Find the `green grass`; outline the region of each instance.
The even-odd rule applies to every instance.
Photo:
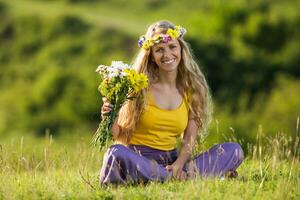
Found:
[[[298,199],[300,196],[300,167],[299,158],[294,157],[292,153],[287,153],[291,150],[277,146],[278,151],[271,150],[274,153],[269,153],[271,149],[254,146],[256,150],[248,154],[245,161],[238,170],[239,176],[235,179],[197,179],[186,181],[170,181],[166,183],[151,183],[147,185],[110,187],[104,188],[100,187],[98,183],[98,174],[103,156],[103,152],[99,152],[96,148],[90,146],[90,137],[68,136],[63,138],[55,137],[57,138],[47,137],[38,139],[30,136],[24,137],[10,137],[1,139],[0,154],[0,199],[200,199]]]
[[[145,2],[136,0],[128,2],[126,1],[117,1],[113,2],[109,1],[100,1],[96,3],[69,3],[62,1],[56,1],[16,0],[4,1],[6,0],[0,0],[0,2],[5,2],[9,9],[9,12],[14,16],[20,17],[25,16],[34,16],[49,19],[58,17],[62,15],[71,15],[80,17],[86,22],[91,24],[96,27],[105,28],[112,28],[136,37],[143,34],[146,30],[147,26],[156,21],[165,19],[173,22],[176,24],[184,24],[188,30],[193,30],[193,26],[189,24],[190,18],[198,15],[202,12],[206,11],[208,7],[213,7],[214,3],[194,1],[189,4],[184,4],[187,6],[182,6],[182,2],[170,1],[154,8],[148,5],[150,1]],[[202,14],[206,21],[210,19],[209,15],[204,15]],[[198,31],[191,34],[198,35]]]
[[[10,2],[11,10],[14,15],[26,16],[30,15],[34,15],[43,17],[47,18],[56,17],[62,15],[70,15],[79,16],[87,22],[96,26],[103,27],[115,27],[119,29],[123,30],[129,33],[137,34],[137,30],[136,27],[140,27],[138,28],[141,29],[145,28],[138,25],[137,21],[132,19],[127,13],[123,13],[126,15],[122,15],[122,12],[114,11],[103,6],[90,6],[74,5],[68,4],[61,2],[44,2],[24,1],[20,1],[12,0]]]
[[[268,199],[300,199],[300,168],[299,155],[294,156],[293,151],[300,146],[291,144],[289,139],[283,137],[275,138],[266,142],[265,146],[261,146],[260,140],[255,144],[249,146],[249,150],[245,161],[238,170],[239,178],[230,180],[210,179],[198,179],[186,181],[171,181],[163,184],[151,183],[145,186],[111,187],[101,188],[98,183],[98,174],[103,156],[103,152],[99,152],[94,148],[90,146],[91,135],[55,137],[36,138],[31,136],[6,136],[6,139],[0,132],[0,199],[141,199]],[[84,21],[101,28],[113,27],[121,31],[136,37],[145,31],[146,25],[156,20],[165,18],[180,24],[185,24],[191,35],[198,36],[204,32],[218,31],[218,20],[213,20],[209,14],[199,12],[198,8],[206,9],[203,5],[185,4],[189,7],[180,7],[176,10],[176,2],[156,10],[148,10],[143,6],[139,11],[137,6],[132,8],[130,4],[122,6],[113,6],[109,0],[97,5],[69,4],[59,1],[7,0],[0,0],[8,5],[9,13],[17,18],[32,15],[38,17],[49,18],[67,14],[81,17]],[[191,21],[194,16],[204,27],[209,27],[199,33]],[[222,136],[217,130],[217,134],[211,134],[212,138],[216,136],[218,141]],[[238,116],[237,120],[240,125],[244,118]],[[197,146],[197,152],[204,147]],[[216,10],[217,14],[223,10]],[[57,47],[47,44],[52,48]],[[291,16],[294,12],[288,12]],[[200,14],[200,19],[196,17]],[[114,53],[114,57],[118,56]]]
[[[175,16],[166,10],[162,9],[155,10],[155,12],[151,11],[143,6],[135,5],[132,7],[126,4],[119,4],[115,6],[113,3],[108,2],[104,2],[92,4],[72,4],[60,1],[38,1],[28,0],[24,1],[16,0],[11,0],[9,1],[4,1],[9,7],[10,13],[17,17],[24,16],[33,15],[38,17],[53,18],[63,15],[69,15],[78,16],[87,22],[97,27],[106,28],[114,28],[128,34],[132,34],[135,37],[142,34],[146,29],[147,25],[161,19],[166,19],[178,21],[183,21],[182,17]],[[184,20],[188,16],[185,11]]]

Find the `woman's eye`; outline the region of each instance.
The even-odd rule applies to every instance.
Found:
[[[155,52],[161,52],[162,50],[163,49],[159,49],[155,50]]]
[[[171,47],[169,48],[173,49],[177,47],[176,45],[169,46]]]

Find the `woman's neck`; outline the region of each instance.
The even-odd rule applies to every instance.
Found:
[[[177,73],[166,73],[160,72],[158,76],[158,80],[157,80],[156,84],[158,84],[163,87],[170,89],[173,89],[177,87],[176,78],[177,80]]]

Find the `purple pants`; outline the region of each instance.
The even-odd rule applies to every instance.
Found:
[[[177,150],[163,151],[140,145],[131,145],[128,147],[118,144],[110,147],[105,154],[100,174],[100,184],[111,184],[145,183],[149,181],[156,181],[163,182],[172,177],[172,173],[167,171],[165,168],[166,165],[171,165],[177,158]],[[200,154],[192,159],[192,160],[186,163],[183,170],[187,173],[188,179],[196,176],[205,177],[214,177],[223,176],[227,171],[236,169],[241,163],[244,157],[243,151],[240,145],[236,143],[229,142],[227,143],[219,144],[214,146],[205,152]]]

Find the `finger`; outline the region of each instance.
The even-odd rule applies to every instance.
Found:
[[[113,106],[111,103],[107,102],[102,105],[106,107],[112,108]]]
[[[112,108],[108,106],[103,105],[101,108],[101,112],[111,112],[112,110]]]
[[[101,117],[104,117],[108,116],[110,112],[104,111],[102,112],[101,113]]]
[[[187,179],[187,175],[186,172],[183,171],[181,174],[180,179],[182,180],[186,180]]]
[[[184,180],[188,179],[187,173],[184,173]]]
[[[107,102],[109,100],[105,97],[103,97],[102,100],[103,102]]]
[[[180,170],[177,170],[176,178],[180,179],[180,180],[184,178],[186,174],[185,171],[182,170],[182,169],[178,169]]]
[[[181,173],[183,173],[179,170],[178,170],[175,175],[176,178],[179,179],[181,178]]]
[[[166,167],[167,171],[172,171],[173,169],[174,168],[170,165],[167,165]]]
[[[106,97],[103,97],[102,100],[103,104],[108,104],[112,106],[113,106],[110,102]]]
[[[102,106],[101,111],[102,114],[105,114],[111,112],[112,109],[111,108],[106,106]]]
[[[105,109],[101,111],[101,114],[106,115],[108,115],[111,111],[112,110]]]
[[[112,111],[108,110],[103,111],[104,114],[108,114]]]
[[[107,111],[111,111],[112,109],[112,107],[105,105],[102,107],[102,110]]]

